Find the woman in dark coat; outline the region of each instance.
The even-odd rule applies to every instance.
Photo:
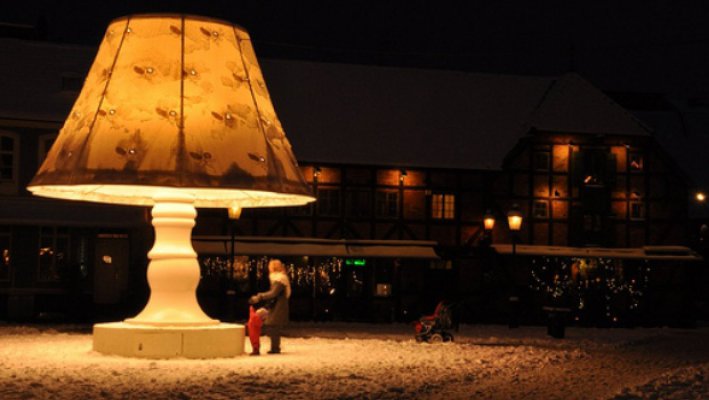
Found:
[[[258,355],[260,351],[260,334],[261,322],[267,327],[267,332],[271,339],[271,348],[268,353],[271,354],[277,354],[281,352],[280,344],[282,328],[289,322],[289,306],[288,302],[291,294],[291,289],[290,282],[286,273],[285,268],[280,260],[274,259],[269,262],[269,273],[270,289],[266,292],[259,293],[253,296],[249,299],[249,303],[253,305],[262,304],[261,308],[251,306],[250,318],[248,323],[249,331],[249,335],[252,345],[252,355]]]

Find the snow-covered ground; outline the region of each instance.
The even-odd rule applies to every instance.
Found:
[[[499,326],[462,326],[455,343],[433,345],[415,343],[409,325],[332,324],[293,324],[283,343],[284,354],[211,360],[144,360],[105,356],[91,352],[91,337],[87,327],[63,326],[36,326],[24,327],[0,325],[0,399],[125,399],[362,399],[440,399],[708,399],[709,392],[709,328],[690,330],[666,329],[567,329],[567,338],[560,340],[547,337],[544,327],[524,327],[512,330]]]

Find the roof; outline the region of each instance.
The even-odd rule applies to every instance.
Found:
[[[236,255],[263,255],[298,256],[365,257],[439,259],[434,250],[437,243],[433,241],[364,240],[344,240],[304,238],[239,236],[234,239],[234,250]],[[199,255],[230,255],[232,237],[228,236],[197,236],[192,239],[193,246]]]
[[[542,245],[517,245],[515,254],[522,256],[583,257],[613,258],[624,259],[665,260],[668,261],[701,261],[702,257],[689,248],[682,246],[647,246],[640,248],[611,248],[589,247],[544,246]],[[512,245],[508,244],[493,244],[492,246],[499,254],[512,254]]]
[[[572,133],[646,135],[650,132],[639,120],[577,74],[568,74],[555,78],[483,74],[465,72],[261,59],[261,66],[277,112],[298,160],[310,162],[468,169],[500,169],[506,155],[530,129]],[[0,38],[0,107],[0,118],[64,121],[78,92],[62,89],[62,78],[83,79],[95,54],[95,48]]]
[[[576,133],[595,134],[645,135],[650,134],[650,129],[644,125],[634,116],[615,102],[600,90],[575,73],[568,73],[552,81],[548,89],[538,104],[529,120],[530,127],[543,131]]]
[[[551,81],[547,78],[476,74],[470,73],[292,61],[266,60],[261,63],[277,111],[298,158],[302,160],[322,162],[476,169],[496,169],[501,167],[504,156],[512,149],[524,132],[525,121]]]

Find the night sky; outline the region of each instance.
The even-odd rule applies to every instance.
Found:
[[[121,15],[146,12],[182,12],[216,17],[240,24],[251,32],[259,56],[381,65],[465,70],[469,71],[552,76],[573,70],[602,86],[610,89],[655,92],[709,92],[708,68],[709,28],[705,6],[700,2],[679,5],[671,1],[595,1],[591,2],[557,1],[538,2],[518,1],[500,1],[470,2],[471,6],[462,9],[461,2],[410,1],[401,7],[392,2],[214,1],[104,1],[29,0],[3,3],[0,21],[35,25],[42,16],[46,21],[46,33],[49,41],[97,45],[109,21]]]

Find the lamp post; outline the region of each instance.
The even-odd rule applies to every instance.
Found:
[[[228,288],[226,293],[227,295],[227,315],[230,320],[234,319],[235,298],[236,292],[234,283],[235,261],[235,227],[236,221],[241,217],[242,207],[234,204],[228,208],[229,227],[230,237],[230,254]]]
[[[483,216],[483,225],[484,233],[485,245],[491,244],[492,240],[492,232],[496,221],[493,213],[488,209]]]
[[[523,220],[523,216],[519,208],[518,204],[514,204],[507,215],[509,230],[510,228],[512,243],[512,263],[515,264],[516,260],[516,243],[518,239],[517,235],[521,228]],[[516,292],[513,278],[511,278],[512,288],[511,296],[509,297],[510,311],[510,315],[509,328],[517,328],[519,325],[518,321],[519,307],[519,298]]]
[[[516,245],[518,232],[521,230],[523,220],[523,216],[519,208],[518,204],[513,204],[512,209],[507,213],[508,223],[509,228],[512,235],[512,249],[513,259],[516,254]]]

